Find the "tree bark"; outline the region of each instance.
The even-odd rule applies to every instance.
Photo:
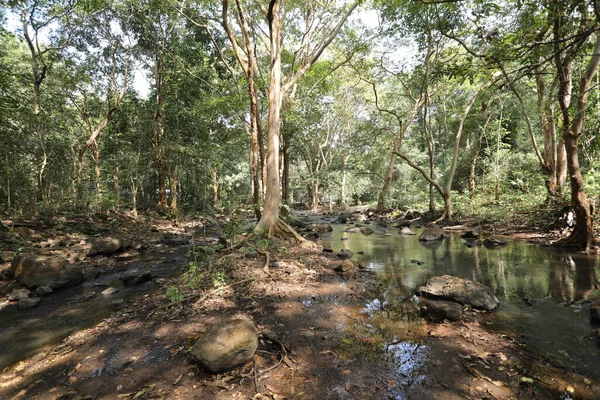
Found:
[[[282,198],[285,203],[288,204],[290,203],[290,189],[291,181],[290,177],[291,151],[291,146],[290,133],[288,132],[283,135],[283,142],[282,151],[283,155],[282,188]]]
[[[377,207],[377,212],[383,212],[386,206],[385,204],[389,191],[395,167],[395,163],[397,156],[396,152],[400,151],[401,137],[395,137],[393,143],[393,149],[391,153],[389,158],[388,165],[383,181],[383,185],[380,194],[378,198]]]
[[[155,51],[154,58],[154,72],[155,88],[156,92],[155,97],[155,106],[152,145],[155,151],[155,163],[158,174],[158,192],[159,196],[158,207],[167,207],[167,200],[166,179],[167,171],[165,146],[164,111],[165,107],[164,92],[164,63],[165,63],[163,50],[159,48]]]
[[[176,164],[172,169],[169,170],[170,197],[170,203],[169,207],[172,215],[177,217],[179,209],[179,198],[178,194],[179,184],[179,172]]]
[[[341,184],[340,197],[340,205],[343,209],[347,205],[346,198],[346,190],[347,170],[347,166],[350,155],[346,155],[343,159],[342,174]]]
[[[270,67],[269,103],[267,148],[267,180],[264,209],[260,220],[256,228],[258,232],[267,232],[271,235],[276,227],[279,219],[280,191],[279,172],[279,137],[281,102],[282,98],[281,93],[281,30],[280,7],[280,0],[271,0],[269,7],[268,14],[270,38]]]
[[[572,72],[573,58],[575,54],[570,52],[555,52],[554,59],[558,74],[559,83],[558,98],[561,109],[563,124],[563,136],[567,158],[567,167],[570,175],[571,191],[571,200],[575,215],[575,228],[569,237],[556,243],[563,245],[572,245],[588,252],[594,238],[593,219],[593,206],[587,198],[584,191],[584,185],[578,158],[578,141],[583,129],[587,104],[591,83],[597,71],[600,60],[600,35],[596,34],[596,40],[594,50],[588,62],[585,70],[581,75],[580,82],[576,92],[576,105],[573,118],[571,122]],[[566,17],[562,14],[564,4],[557,0],[554,4],[557,13],[553,21],[553,28],[555,44],[555,49],[558,49],[558,41],[564,37],[563,27]],[[585,41],[587,36],[577,39]],[[582,25],[586,22],[582,20]]]
[[[211,170],[212,192],[213,190],[213,200],[212,198],[213,207],[217,207],[219,198],[218,194],[219,192],[219,187],[217,177],[217,171],[216,167],[213,166]]]
[[[312,180],[311,187],[311,211],[315,212],[318,211],[319,201],[319,180],[316,178]]]

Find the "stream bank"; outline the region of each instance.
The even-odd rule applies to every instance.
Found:
[[[213,257],[201,270],[206,276],[222,278],[218,291],[207,287],[191,288],[182,294],[185,301],[173,304],[165,292],[172,286],[187,287],[181,280],[173,278],[155,283],[160,289],[123,306],[94,326],[74,332],[56,346],[51,345],[0,374],[0,398],[76,399],[145,398],[233,399],[296,399],[511,398],[600,398],[597,376],[580,372],[565,360],[548,358],[529,351],[531,339],[493,329],[496,315],[469,310],[462,322],[434,324],[422,319],[403,286],[389,283],[405,276],[407,266],[418,272],[416,263],[410,263],[410,258],[422,258],[427,268],[431,260],[404,247],[402,262],[395,267],[395,273],[382,276],[376,259],[367,259],[380,251],[367,251],[362,256],[370,267],[340,275],[333,270],[341,261],[335,254],[299,248],[286,243],[273,242],[267,249],[264,243],[250,243],[238,251]],[[289,349],[289,361],[279,364],[278,347],[263,339],[254,362],[222,375],[207,375],[190,358],[189,349],[213,321],[234,316],[244,316],[251,319],[259,329],[273,331]],[[329,239],[335,248],[352,245],[361,235],[342,241],[335,230]],[[401,240],[393,233],[389,236],[370,237],[388,248],[385,238]],[[270,262],[265,270],[265,251],[269,251]]]

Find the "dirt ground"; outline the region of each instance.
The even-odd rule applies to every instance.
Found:
[[[342,275],[333,271],[341,259],[318,248],[307,249],[287,243],[251,241],[238,250],[210,255],[199,262],[197,272],[203,274],[204,283],[195,288],[189,288],[190,275],[163,282],[158,294],[139,298],[135,303],[126,303],[110,317],[91,328],[77,333],[0,373],[0,398],[7,399],[400,399],[569,399],[600,399],[600,384],[575,373],[567,366],[554,365],[530,353],[520,340],[486,330],[488,314],[469,309],[463,322],[430,323],[422,319],[409,297],[399,296],[398,303],[385,310],[373,301],[383,289],[372,272],[358,269]],[[215,321],[240,315],[253,321],[260,335],[259,347],[252,362],[224,374],[212,375],[205,373],[189,354],[193,344]],[[168,287],[180,287],[179,297],[173,299],[166,295]]]

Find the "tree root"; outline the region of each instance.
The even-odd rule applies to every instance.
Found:
[[[258,373],[258,377],[259,376],[263,375],[277,368],[283,363],[289,367],[290,365],[289,360],[287,355],[288,351],[287,347],[283,344],[276,334],[268,329],[261,330],[261,334],[263,338],[274,343],[280,347],[280,358],[278,362],[274,365]]]
[[[589,251],[589,246],[584,245],[577,230],[573,230],[570,235],[564,238],[560,239],[553,243],[553,247],[570,248],[578,248],[587,252]]]
[[[292,238],[298,243],[301,243],[307,240],[300,235],[290,226],[281,219],[277,219],[276,223],[270,226],[268,232],[268,237],[271,238],[275,237],[276,238],[284,239],[284,240]]]

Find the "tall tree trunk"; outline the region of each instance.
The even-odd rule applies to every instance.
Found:
[[[113,174],[113,178],[115,197],[115,203],[114,207],[115,209],[119,208],[120,204],[120,184],[118,175],[119,171],[119,167],[117,165],[114,170]]]
[[[340,199],[340,206],[345,209],[346,203],[346,190],[347,170],[347,166],[349,158],[349,155],[345,155],[343,159],[342,174],[341,184]]]
[[[92,147],[92,157],[94,161],[94,165],[95,187],[96,196],[98,199],[101,195],[102,188],[101,181],[100,155],[99,144],[95,141]]]
[[[137,199],[138,188],[137,179],[132,177],[131,182],[132,186],[131,187],[131,194],[132,208],[132,212],[134,216],[134,218],[138,218]]]
[[[476,169],[477,163],[481,149],[483,140],[487,126],[493,117],[493,113],[489,113],[487,117],[484,125],[481,129],[481,131],[475,146],[473,153],[473,158],[470,165],[469,186],[471,199],[475,197],[476,183],[475,181],[476,177]]]
[[[435,174],[435,147],[433,135],[430,126],[431,126],[430,122],[429,103],[429,96],[427,92],[427,85],[425,85],[425,98],[423,110],[423,127],[426,139],[427,147],[429,169],[429,173],[430,177],[434,180],[436,179]],[[429,211],[432,215],[435,213],[435,209],[434,186],[429,182]]]
[[[387,197],[389,193],[391,183],[395,167],[395,163],[401,142],[401,137],[395,137],[393,143],[393,149],[391,153],[389,158],[388,165],[383,181],[383,185],[380,194],[378,198],[377,207],[377,211],[382,212],[384,211],[386,206],[385,204]]]
[[[283,155],[282,188],[282,198],[285,203],[288,204],[290,203],[290,181],[291,147],[290,132],[287,132],[281,136],[283,136],[283,142],[282,151]]]
[[[279,147],[280,149],[279,137],[281,102],[282,98],[281,93],[281,36],[280,0],[271,0],[269,7],[268,14],[270,38],[270,66],[269,105],[268,123],[267,160],[267,178],[266,185],[265,204],[262,216],[257,226],[257,230],[271,234],[279,234],[272,231],[276,229],[279,218],[280,193],[279,170]]]
[[[170,197],[170,205],[169,205],[172,215],[176,216],[178,215],[179,207],[178,201],[179,199],[178,195],[179,181],[179,173],[177,165],[176,165],[171,169],[169,171]]]
[[[154,67],[155,89],[156,90],[153,135],[152,142],[155,152],[155,163],[158,174],[158,191],[159,196],[158,207],[167,207],[167,199],[166,180],[167,170],[165,146],[164,112],[165,108],[164,91],[164,54],[162,49],[158,49],[154,55]]]
[[[260,211],[259,204],[262,197],[261,192],[261,181],[263,190],[265,189],[265,177],[263,173],[265,162],[264,154],[263,131],[260,115],[259,99],[258,90],[256,86],[255,75],[258,70],[255,54],[254,44],[250,35],[250,30],[242,4],[241,0],[235,0],[237,11],[238,20],[241,27],[241,31],[245,52],[240,49],[238,45],[238,41],[232,29],[229,24],[229,0],[222,0],[222,18],[220,22],[228,37],[237,60],[246,77],[247,87],[250,103],[251,162],[252,184],[253,196],[252,194],[253,203],[256,215],[260,218]]]
[[[312,180],[311,187],[311,211],[315,212],[318,211],[319,201],[319,181],[316,177]]]
[[[576,106],[573,119],[571,122],[572,76],[573,54],[563,52],[555,52],[554,59],[558,74],[559,82],[558,96],[563,123],[563,136],[567,158],[567,165],[570,177],[571,189],[571,200],[575,215],[575,228],[569,237],[557,243],[565,245],[573,245],[588,252],[594,238],[593,219],[593,206],[585,195],[582,175],[578,159],[578,141],[583,129],[587,104],[591,83],[597,71],[600,60],[600,35],[596,34],[596,41],[593,53],[588,62],[585,71],[581,72],[580,82],[576,92]],[[558,41],[564,37],[563,27],[566,21],[563,11],[564,4],[557,0],[554,4],[556,15],[553,21],[554,42],[555,50],[559,48]],[[577,40],[586,40],[585,36]],[[585,22],[582,18],[582,27]]]
[[[215,166],[213,166],[211,170],[211,178],[213,195],[212,204],[213,202],[213,207],[217,207],[219,199],[219,186],[217,176],[217,170]]]

